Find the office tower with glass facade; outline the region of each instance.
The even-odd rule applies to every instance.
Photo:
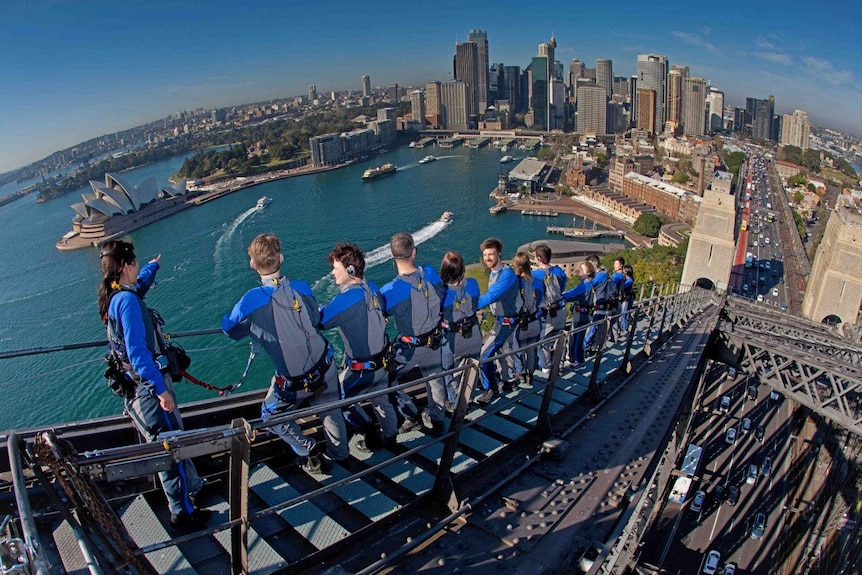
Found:
[[[705,132],[704,128],[706,115],[706,82],[704,78],[689,77],[683,78],[683,102],[682,100],[683,126],[684,134],[688,136],[698,137],[703,136]]]
[[[315,84],[312,84],[308,86],[308,91],[307,89],[309,102],[312,102],[318,98],[317,90]]]
[[[638,54],[637,59],[637,87],[655,91],[655,124],[657,129],[664,125],[666,118],[666,99],[667,91],[666,87],[667,81],[668,60],[665,55],[647,54]],[[641,107],[638,102],[639,114]]]
[[[548,59],[547,55],[533,56],[530,68],[530,108],[532,112],[533,120],[532,128],[538,130],[548,130],[550,125],[549,116],[550,107],[549,96],[550,81]],[[542,51],[542,45],[540,45],[540,54]]]
[[[706,100],[707,108],[707,129],[710,131],[720,131],[724,129],[723,115],[724,113],[724,93],[713,87],[709,87]]]
[[[471,42],[477,45],[477,82],[476,87],[478,107],[475,114],[482,114],[490,103],[489,96],[489,58],[487,34],[484,30],[475,29],[470,31],[467,38],[467,42]]]
[[[605,88],[607,98],[610,99],[613,94],[613,82],[612,61],[609,59],[597,59],[596,64],[596,84],[601,87]]]
[[[425,116],[428,123],[435,127],[443,127],[443,122],[441,116],[441,83],[438,81],[426,83],[425,92]]]
[[[414,124],[417,129],[423,129],[425,124],[425,119],[426,111],[423,91],[417,90],[412,91],[410,96],[411,104],[411,110]]]
[[[768,99],[746,98],[746,112],[751,116],[752,134],[755,138],[772,139],[774,107],[774,97],[770,95]]]
[[[371,97],[371,86],[370,77],[367,75],[363,75],[361,79],[362,93],[363,97]]]
[[[473,42],[459,43],[456,43],[456,53],[454,59],[454,78],[463,83],[466,91],[466,111],[468,124],[479,112],[479,88],[478,90],[479,74],[478,45]]]

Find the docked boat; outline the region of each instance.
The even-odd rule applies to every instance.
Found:
[[[257,200],[256,207],[261,209],[267,206],[272,203],[273,199],[265,195],[263,196]]]
[[[436,160],[437,158],[436,157],[432,155],[427,155],[429,156],[426,156],[420,160],[419,161],[420,164],[425,164]]]
[[[514,159],[512,156],[508,155],[504,155],[500,160],[501,163],[508,163],[514,160]]]
[[[500,148],[501,152],[503,152],[504,153],[508,151],[508,146],[504,145]]]
[[[362,180],[365,181],[381,177],[395,173],[397,167],[393,164],[387,162],[381,166],[367,169],[364,172],[362,176]]]
[[[454,217],[454,213],[450,211],[446,211],[440,216],[440,221],[445,222],[443,223],[448,223],[452,221]]]

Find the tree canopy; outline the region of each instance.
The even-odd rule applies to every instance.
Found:
[[[648,237],[654,238],[658,237],[662,223],[658,216],[652,213],[643,213],[638,217],[633,226],[634,231]]]

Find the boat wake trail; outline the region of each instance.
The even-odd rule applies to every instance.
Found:
[[[412,233],[415,246],[427,241],[442,232],[451,222],[445,222],[441,220],[437,220]],[[372,250],[366,254],[366,270],[392,259],[390,248],[388,243]],[[333,280],[332,275],[328,274],[315,281],[312,287],[316,294],[328,296],[327,301],[336,295],[339,291]]]
[[[238,228],[249,218],[257,212],[261,211],[263,207],[257,206],[253,206],[240,214],[229,224],[225,227],[224,231],[217,241],[215,247],[214,256],[216,271],[220,270],[222,262],[223,253],[228,244]]]
[[[414,168],[419,166],[419,164],[417,163],[412,163],[397,168],[396,171],[403,171],[405,170]]]

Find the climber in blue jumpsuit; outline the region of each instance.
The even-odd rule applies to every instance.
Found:
[[[483,391],[476,399],[477,403],[486,404],[492,401],[498,392],[497,385],[497,376],[495,363],[499,364],[500,374],[504,387],[510,388],[515,386],[509,371],[513,363],[510,356],[498,361],[492,361],[493,356],[511,351],[511,341],[516,329],[518,311],[517,302],[519,287],[517,276],[512,268],[501,261],[502,243],[498,238],[489,238],[481,243],[483,262],[490,271],[488,291],[479,298],[478,309],[489,307],[496,320],[493,325],[483,344],[480,357],[483,362],[481,367]]]
[[[538,267],[532,271],[532,276],[543,284],[545,297],[541,310],[542,318],[542,330],[540,336],[543,340],[552,338],[563,331],[566,325],[565,301],[562,295],[568,279],[565,273],[559,266],[551,264],[552,252],[550,247],[544,244],[539,244],[534,251]],[[545,374],[549,374],[554,350],[554,343],[552,341],[541,346],[538,355],[539,366]]]
[[[251,268],[259,274],[261,285],[248,291],[223,319],[222,328],[227,335],[236,340],[249,336],[260,344],[272,360],[276,372],[261,408],[263,422],[282,412],[298,408],[307,402],[324,403],[340,400],[337,371],[333,361],[333,349],[318,328],[320,313],[318,304],[308,284],[302,281],[289,281],[280,271],[283,256],[280,249],[280,241],[275,235],[259,234],[248,247]],[[297,423],[292,420],[269,426],[270,430],[283,439],[299,458],[301,466],[310,473],[328,473],[332,462],[323,456],[323,449],[313,438],[305,436]],[[349,455],[345,421],[340,408],[319,413],[328,442],[326,450],[331,460],[341,461]]]
[[[577,330],[577,328],[587,325],[590,321],[593,302],[593,281],[596,273],[594,265],[588,260],[580,263],[577,269],[577,274],[581,282],[562,294],[565,301],[573,303],[571,330],[568,340],[568,347],[566,365],[576,369],[582,367],[585,362],[584,342],[585,330]]]
[[[436,270],[429,266],[417,266],[415,262],[416,250],[412,235],[405,233],[397,233],[391,238],[390,249],[398,271],[397,277],[383,286],[380,291],[384,299],[384,311],[395,323],[398,335],[394,343],[395,360],[398,365],[397,382],[403,383],[428,376],[442,371],[442,315],[446,289]],[[444,432],[446,392],[445,383],[441,376],[426,382],[428,402],[427,411],[423,411],[422,421],[427,433],[436,437]]]
[[[166,364],[166,346],[159,317],[148,309],[143,299],[154,282],[160,263],[160,255],[140,269],[132,243],[120,240],[106,242],[100,249],[100,263],[102,281],[99,290],[100,315],[107,326],[109,350],[118,357],[123,369],[134,384],[134,388],[124,398],[124,409],[142,436],[149,442],[158,441],[160,433],[183,430],[183,423],[176,403],[171,376],[157,360],[162,360]],[[171,513],[170,524],[176,530],[203,529],[211,515],[211,511],[195,509],[195,501],[205,483],[201,480],[191,460],[172,461],[168,470],[158,473]]]
[[[382,307],[382,298],[375,284],[364,279],[365,257],[361,249],[354,244],[347,242],[336,244],[328,257],[332,266],[332,275],[341,292],[327,304],[320,308],[320,325],[322,329],[337,328],[344,344],[345,366],[340,376],[340,392],[342,398],[354,397],[361,394],[384,389],[388,386],[386,322]],[[397,426],[395,410],[387,395],[371,398],[370,403],[381,428],[383,445],[391,449],[395,445]],[[369,451],[376,444],[366,435],[357,444],[360,450]]]

